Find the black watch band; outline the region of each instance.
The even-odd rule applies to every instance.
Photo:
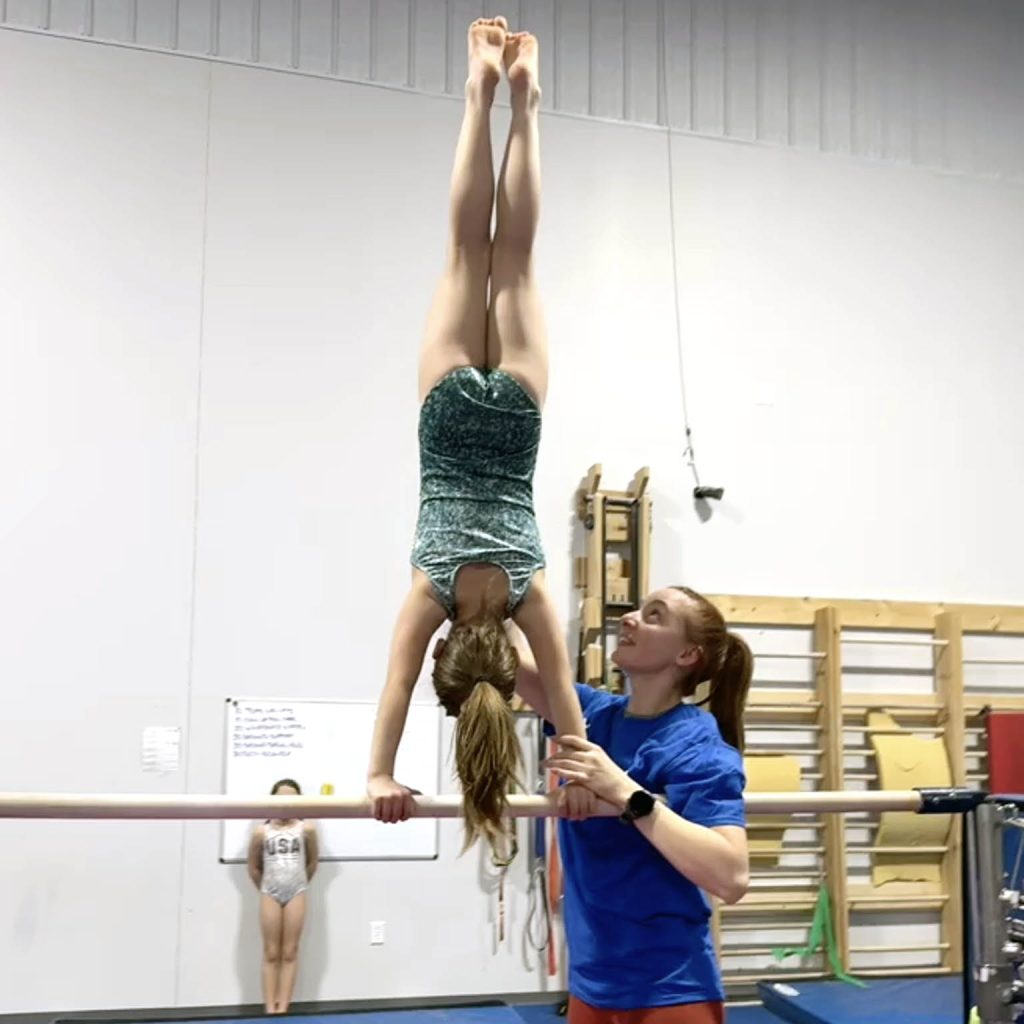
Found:
[[[626,807],[620,816],[620,820],[625,823],[631,823],[642,817],[649,815],[653,810],[656,802],[654,796],[645,790],[639,789],[630,795]]]

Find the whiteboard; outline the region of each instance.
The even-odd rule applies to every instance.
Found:
[[[305,795],[318,795],[329,785],[337,796],[349,797],[363,795],[376,713],[376,703],[306,700],[229,698],[226,703],[226,727],[224,793],[230,796],[249,797],[266,795],[280,778],[295,778]],[[371,819],[319,819],[320,858],[331,860],[434,859],[438,852],[438,819],[413,819],[389,826]],[[441,710],[434,704],[411,704],[396,761],[396,779],[432,796],[439,792]],[[224,821],[220,857],[223,862],[245,862],[254,821]]]

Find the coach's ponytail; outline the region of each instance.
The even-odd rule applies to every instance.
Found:
[[[732,633],[726,633],[722,659],[719,669],[710,675],[709,709],[716,719],[723,739],[742,753],[744,747],[743,715],[752,677],[753,659],[750,649],[743,639]]]
[[[724,619],[718,609],[702,595],[686,587],[676,587],[692,601],[686,615],[687,635],[702,652],[695,675],[690,677],[691,691],[701,682],[707,681],[709,685],[708,695],[705,699],[718,724],[720,733],[725,741],[742,752],[744,745],[743,716],[753,674],[753,656],[747,644],[741,637],[727,631]]]

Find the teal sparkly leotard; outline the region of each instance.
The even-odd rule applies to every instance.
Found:
[[[444,376],[425,398],[419,420],[420,468],[420,508],[411,563],[427,575],[450,618],[455,616],[454,581],[459,568],[472,563],[494,564],[506,572],[510,586],[506,614],[510,615],[525,596],[534,573],[544,567],[544,555],[534,512],[532,482],[541,433],[541,413],[536,403],[517,380],[501,370],[461,367]]]

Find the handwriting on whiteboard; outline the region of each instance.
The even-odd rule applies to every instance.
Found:
[[[303,736],[306,727],[297,719],[293,708],[283,707],[248,707],[240,703],[236,708],[232,740],[233,756],[237,758],[254,757],[277,757],[286,758],[304,749]]]

